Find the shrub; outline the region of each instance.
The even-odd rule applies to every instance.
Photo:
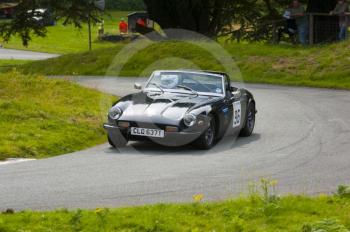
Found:
[[[340,224],[338,220],[332,219],[324,219],[322,220],[312,224],[304,224],[301,231],[304,232],[349,232],[344,225]]]
[[[339,196],[344,197],[350,197],[350,186],[343,185],[339,185],[338,188],[337,192]]]

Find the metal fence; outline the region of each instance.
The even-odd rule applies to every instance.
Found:
[[[309,15],[308,13],[309,23],[309,44],[329,43],[330,42],[337,41],[340,28],[339,30],[339,16],[334,16],[324,13],[310,13]]]
[[[338,40],[339,28],[339,16],[327,14],[328,13],[307,13],[308,21],[308,32],[307,39],[308,37],[308,42],[311,46],[312,44],[329,43]],[[272,39],[273,43],[278,43],[280,39],[281,28],[285,26],[282,25],[285,24],[286,20],[277,20],[269,23],[271,24],[273,32]]]

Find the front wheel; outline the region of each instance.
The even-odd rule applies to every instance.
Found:
[[[248,106],[247,118],[246,119],[245,124],[243,128],[240,133],[241,136],[246,137],[251,136],[251,135],[253,132],[255,125],[255,117],[256,111],[255,104],[252,102],[250,102]]]
[[[111,136],[108,133],[107,139],[108,137],[108,141],[111,147],[112,146],[114,148],[121,148],[126,146],[128,142],[128,140],[124,138],[124,136],[117,140],[112,140]]]
[[[206,130],[194,143],[195,146],[200,149],[207,150],[208,150],[213,147],[215,140],[215,134],[216,128],[215,121],[213,117],[211,117],[208,128]]]

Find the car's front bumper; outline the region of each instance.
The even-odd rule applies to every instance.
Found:
[[[193,131],[168,132],[164,131],[164,137],[162,138],[149,137],[141,136],[131,135],[130,128],[121,128],[117,126],[112,124],[107,123],[103,125],[104,129],[106,129],[109,135],[110,139],[114,142],[116,142],[124,139],[125,140],[138,141],[148,139],[159,144],[166,146],[181,146],[189,144],[197,139],[204,132],[202,131]]]

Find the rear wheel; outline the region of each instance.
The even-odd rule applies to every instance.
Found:
[[[246,121],[244,126],[240,133],[241,136],[246,137],[251,136],[251,135],[253,132],[255,125],[255,117],[256,111],[255,104],[252,102],[250,102],[248,106],[248,109]]]
[[[215,121],[213,117],[211,117],[209,125],[205,132],[194,142],[195,146],[200,149],[207,150],[208,150],[213,147],[215,141],[215,137],[216,133],[215,134],[216,128]]]

